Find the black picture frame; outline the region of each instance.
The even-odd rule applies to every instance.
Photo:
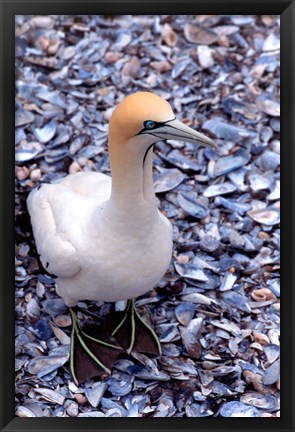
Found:
[[[294,236],[294,190],[295,178],[294,149],[294,124],[295,88],[294,84],[295,10],[294,1],[264,0],[249,1],[228,0],[224,2],[216,0],[199,1],[195,0],[176,1],[172,0],[126,1],[115,1],[45,0],[20,1],[10,0],[0,0],[1,62],[0,74],[1,88],[0,92],[1,102],[0,130],[1,134],[0,156],[1,168],[0,192],[1,208],[0,269],[1,280],[0,299],[1,350],[0,359],[0,430],[5,432],[20,431],[125,431],[129,430],[152,431],[171,431],[182,430],[215,431],[226,430],[230,431],[249,430],[253,432],[278,430],[284,432],[295,430],[294,411],[294,348],[295,344],[294,335],[294,283],[295,255],[292,251],[295,247]],[[168,419],[154,418],[122,419],[106,418],[18,418],[14,416],[14,267],[14,105],[14,16],[24,14],[42,15],[55,14],[166,14],[172,15],[187,14],[214,14],[277,14],[281,16],[281,117],[282,155],[281,159],[282,173],[282,292],[282,326],[283,332],[281,373],[282,405],[280,418],[204,418],[172,418]]]

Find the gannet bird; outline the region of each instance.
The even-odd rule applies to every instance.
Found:
[[[78,322],[75,307],[79,301],[84,300],[113,302],[130,298],[124,319],[113,330],[112,335],[116,336],[120,328],[129,322],[128,332],[130,336],[128,352],[130,353],[136,340],[136,326],[141,323],[155,340],[160,355],[161,347],[155,332],[141,317],[135,307],[134,298],[147,292],[157,284],[165,273],[170,263],[172,252],[172,227],[170,222],[157,208],[152,176],[152,147],[157,141],[169,139],[184,141],[204,146],[217,147],[213,141],[177,120],[169,103],[158,96],[148,92],[139,92],[126,97],[113,112],[109,123],[108,143],[112,178],[102,173],[84,172],[68,175],[56,184],[42,184],[30,193],[27,202],[37,249],[42,265],[47,271],[56,276],[56,291],[70,309],[72,320],[71,355],[70,367],[74,380],[78,382],[75,360],[75,343],[80,343],[84,350],[96,364],[110,374],[109,369],[99,357],[89,347],[89,341],[118,350],[118,345],[106,342],[83,331]]]

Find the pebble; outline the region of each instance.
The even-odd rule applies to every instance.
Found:
[[[81,167],[77,161],[73,161],[70,166],[69,169],[69,174],[74,174],[79,172],[82,171]]]
[[[212,54],[212,50],[206,45],[198,45],[197,50],[198,59],[199,63],[203,70],[211,67],[214,65],[214,59]]]
[[[38,169],[35,169],[30,172],[30,177],[32,181],[36,182],[40,181],[41,177],[41,171],[38,167]]]
[[[82,406],[86,404],[87,403],[87,399],[84,395],[77,393],[79,394],[75,394],[74,397],[78,403],[80,407],[81,406]]]
[[[54,23],[53,19],[51,17],[45,16],[33,16],[35,17],[31,18],[31,24],[35,27],[41,28],[50,29],[53,27]]]
[[[71,402],[68,406],[66,410],[67,414],[71,417],[77,417],[79,412],[79,407],[77,403],[73,402]]]
[[[30,173],[28,168],[26,167],[22,167],[16,166],[15,168],[15,172],[17,179],[21,181],[26,180],[29,176]]]

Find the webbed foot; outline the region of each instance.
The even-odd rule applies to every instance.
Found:
[[[123,317],[119,322],[111,333],[122,346],[122,347],[126,349],[129,354],[133,351],[143,353],[157,355],[161,355],[162,351],[159,339],[152,327],[141,317],[135,306],[135,300],[133,299],[128,300],[126,311],[123,312]]]
[[[119,355],[123,350],[120,346],[116,345],[116,341],[112,336],[108,336],[103,326],[97,323],[86,324],[81,327],[78,321],[76,312],[74,308],[70,308],[72,323],[70,358],[70,367],[71,373],[76,384],[78,384],[96,376],[102,376],[110,374],[113,365],[116,361]]]

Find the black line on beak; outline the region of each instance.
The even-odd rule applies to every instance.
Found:
[[[207,141],[203,140],[204,139],[197,137],[199,138],[197,138],[192,135],[186,137],[187,138],[195,139],[195,140],[200,142],[201,143],[205,143],[203,144],[208,145]],[[189,135],[189,132],[182,131],[174,126],[172,125],[168,125],[168,127],[172,128],[178,131],[187,133]],[[180,137],[178,134],[177,137],[179,136]]]
[[[175,135],[175,140],[176,139],[178,138],[178,139],[186,141],[186,139],[190,138],[189,136],[179,135]],[[165,137],[154,134],[151,135],[155,136],[160,139],[163,140],[168,139],[166,138]],[[163,131],[159,132],[159,134],[166,135],[170,135],[169,132],[161,132]],[[179,130],[175,128],[175,129],[179,131]],[[170,139],[174,139],[174,138],[170,138]]]

